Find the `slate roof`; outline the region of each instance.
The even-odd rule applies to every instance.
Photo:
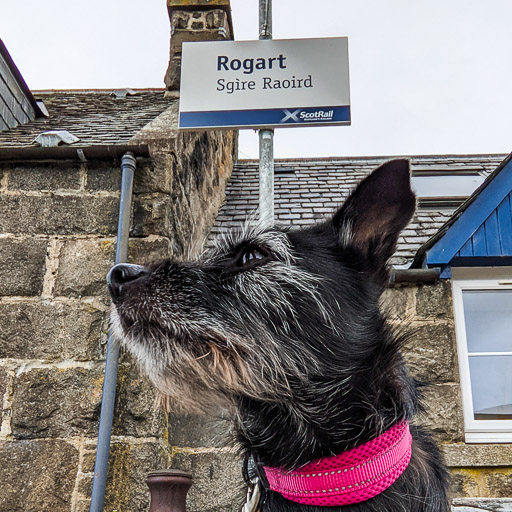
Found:
[[[49,114],[48,118],[39,118],[25,125],[0,133],[0,147],[21,147],[32,146],[36,136],[47,130],[66,130],[81,139],[76,145],[82,146],[126,144],[141,128],[169,107],[173,100],[164,97],[164,89],[147,89],[143,90],[134,90],[137,94],[116,100],[112,90],[91,90],[33,91],[34,98],[43,100]]]
[[[286,225],[292,223],[297,226],[311,224],[333,212],[344,200],[357,183],[379,165],[394,157],[373,157],[357,158],[292,159],[275,160],[275,216],[278,223]],[[212,230],[211,240],[217,234],[231,227],[239,225],[257,209],[258,197],[258,162],[254,160],[241,160],[236,164],[226,192],[226,198]],[[421,246],[434,235],[451,217],[454,209],[421,203],[412,221],[402,233],[392,263],[397,266],[408,266]],[[449,156],[409,156],[413,175],[438,173],[444,175],[453,173],[470,171],[486,176],[499,165],[506,155],[486,155],[464,156],[447,155]]]

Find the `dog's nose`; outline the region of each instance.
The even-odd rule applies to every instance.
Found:
[[[121,296],[122,289],[125,284],[139,279],[147,274],[146,270],[143,266],[123,263],[124,264],[118,264],[111,268],[111,269],[107,275],[107,282],[109,291],[113,299],[117,299]]]

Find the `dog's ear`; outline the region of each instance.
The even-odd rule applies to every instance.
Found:
[[[369,176],[361,182],[333,218],[334,226],[338,233],[340,244],[345,247],[351,247],[362,253],[366,260],[368,265],[373,272],[380,272],[385,266],[387,261],[394,253],[400,231],[408,224],[415,210],[415,196],[410,187],[410,178],[409,161],[405,159],[396,159],[383,164]]]

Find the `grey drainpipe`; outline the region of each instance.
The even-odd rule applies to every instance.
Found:
[[[119,344],[115,342],[110,330],[109,332],[107,346],[106,362],[97,446],[92,493],[90,507],[90,512],[102,512],[104,503],[112,424],[115,401],[119,354]],[[122,177],[116,251],[115,264],[126,262],[127,258],[131,206],[134,174],[136,167],[136,159],[133,153],[128,152],[123,155],[121,162]]]

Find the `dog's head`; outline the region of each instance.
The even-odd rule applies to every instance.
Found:
[[[372,355],[383,325],[378,308],[378,298],[387,279],[386,263],[394,251],[399,233],[407,224],[414,211],[415,199],[409,185],[409,165],[407,160],[395,160],[382,165],[360,184],[332,218],[305,229],[263,227],[249,224],[220,238],[215,248],[198,261],[188,263],[165,261],[145,267],[121,264],[114,267],[109,274],[109,287],[114,304],[112,322],[115,334],[136,358],[159,390],[173,401],[189,410],[202,409],[223,398],[229,401],[242,395],[264,401],[284,401],[311,385],[320,377],[340,381],[352,378]]]

